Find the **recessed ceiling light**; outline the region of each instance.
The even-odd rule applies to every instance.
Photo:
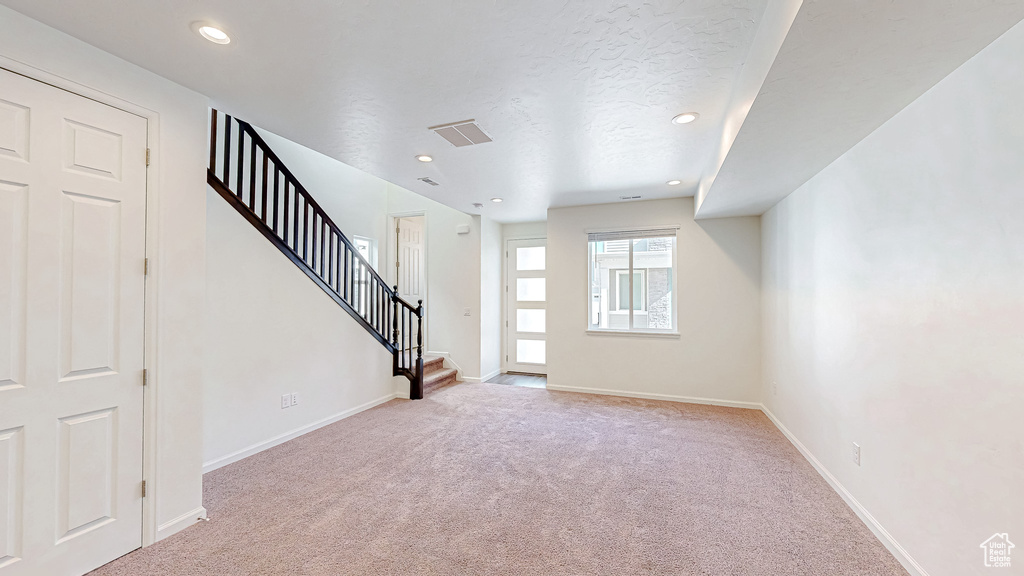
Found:
[[[491,201],[494,203],[500,203],[504,201],[502,200],[504,199],[495,197],[496,198],[491,198]]]
[[[229,44],[231,40],[227,33],[220,28],[211,24],[203,22],[194,22],[192,25],[192,30],[205,39],[217,44]]]
[[[671,121],[675,124],[686,124],[694,121],[699,118],[699,114],[695,112],[689,112],[676,115]]]
[[[433,161],[432,157],[428,155],[417,155],[416,159],[421,162],[428,163]]]
[[[667,182],[667,185],[672,186],[676,186],[682,183],[681,182],[680,180],[679,180],[671,180]]]

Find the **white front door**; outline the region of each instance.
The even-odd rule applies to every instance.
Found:
[[[0,576],[78,576],[141,546],[142,525],[144,286],[147,120],[0,69]]]
[[[507,304],[506,371],[539,374],[546,374],[546,240],[542,239],[508,241],[507,250]]]

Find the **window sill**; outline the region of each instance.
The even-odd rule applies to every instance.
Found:
[[[587,335],[640,337],[645,338],[662,338],[677,339],[681,338],[680,332],[674,331],[654,331],[632,330],[620,330],[607,329],[603,330],[586,330]]]

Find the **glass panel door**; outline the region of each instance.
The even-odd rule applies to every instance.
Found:
[[[507,308],[506,371],[539,374],[546,374],[546,241],[542,239],[508,241],[507,250]]]

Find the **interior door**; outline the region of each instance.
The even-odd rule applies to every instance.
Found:
[[[416,305],[417,301],[424,298],[424,234],[423,217],[399,218],[397,231],[398,237],[398,259],[397,264],[399,295],[411,304]]]
[[[141,546],[142,528],[144,285],[147,120],[0,69],[0,576],[77,576]]]
[[[426,301],[425,262],[425,229],[423,216],[397,218],[397,244],[397,276],[398,296],[415,307],[420,299]],[[426,317],[424,317],[424,335],[426,335]],[[414,346],[411,340],[407,344]]]
[[[542,239],[508,241],[507,250],[507,314],[506,365],[507,371],[546,375],[546,240]]]

